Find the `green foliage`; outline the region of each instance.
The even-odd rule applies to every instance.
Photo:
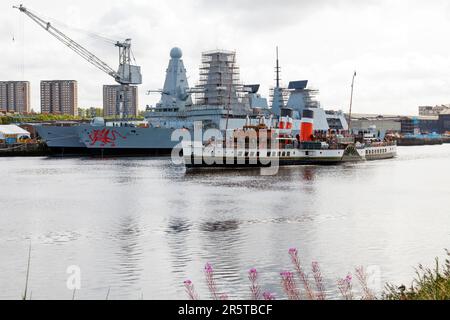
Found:
[[[418,268],[416,272],[417,277],[409,289],[404,286],[395,286],[391,284],[387,284],[387,292],[385,293],[383,298],[387,300],[450,300],[450,252],[447,251],[448,258],[445,261],[445,266],[440,265],[439,259],[436,259],[436,263],[434,269],[424,268],[421,264]]]
[[[78,116],[64,115],[39,114],[34,114],[36,115],[29,115],[1,116],[0,119],[0,123],[3,124],[8,124],[20,122],[36,122],[57,121],[65,121],[78,120],[82,120],[82,118]]]
[[[41,122],[60,121],[64,121],[89,120],[95,117],[103,117],[103,108],[78,108],[78,116],[65,115],[43,114],[13,115],[0,115],[0,124],[7,124],[25,122]],[[140,111],[138,116],[129,116],[128,119],[139,120],[144,120],[144,116],[145,112]],[[122,120],[119,116],[110,116],[105,118],[105,120]]]

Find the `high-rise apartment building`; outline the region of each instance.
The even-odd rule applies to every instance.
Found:
[[[0,112],[22,113],[30,113],[30,83],[27,81],[0,81]]]
[[[50,81],[41,81],[41,112],[47,114],[78,115],[78,104],[77,81],[73,80],[52,80]]]
[[[137,86],[129,86],[128,89],[130,90],[125,93],[125,108],[121,108],[119,104],[121,91],[121,86],[117,85],[103,85],[103,113],[105,117],[112,116],[121,116],[125,115],[132,116],[137,116],[138,112],[138,90]]]

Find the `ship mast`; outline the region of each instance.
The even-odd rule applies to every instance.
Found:
[[[353,94],[354,90],[354,86],[355,78],[357,74],[356,71],[355,71],[353,75],[351,87],[350,107],[349,110],[349,120],[348,124],[349,132],[351,132],[351,128],[352,114]]]
[[[276,80],[275,78],[276,84],[274,88],[273,87],[272,100],[272,113],[273,113],[278,116],[281,116],[281,109],[284,108],[284,103],[283,90],[280,86],[281,81],[280,77],[281,69],[279,62],[279,54],[278,45],[276,48],[276,65],[275,69],[276,75]]]
[[[279,61],[278,46],[276,46],[276,87],[279,88],[280,86],[280,70]]]

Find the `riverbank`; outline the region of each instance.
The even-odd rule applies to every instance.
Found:
[[[49,150],[45,143],[38,142],[34,143],[7,144],[0,144],[0,157],[30,157],[45,156],[49,155]]]

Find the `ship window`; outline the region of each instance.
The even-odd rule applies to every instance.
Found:
[[[276,152],[272,152],[272,156],[275,157],[276,156]]]
[[[281,155],[281,152],[278,152],[278,157],[282,156]]]
[[[252,157],[254,157],[255,153],[256,152],[251,152],[250,155]]]
[[[245,152],[245,157],[248,157],[249,153],[247,152]]]
[[[267,152],[267,157],[270,157],[271,153],[272,152]]]
[[[284,152],[283,151],[282,156],[285,157],[286,153]]]
[[[289,152],[287,152],[287,156],[290,157],[291,153]]]

